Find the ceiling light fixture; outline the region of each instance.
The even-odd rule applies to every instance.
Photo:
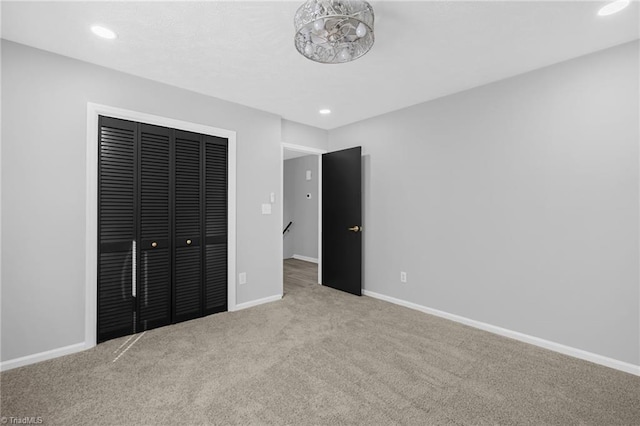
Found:
[[[325,115],[332,113],[330,109],[322,109],[318,111],[320,112],[318,113]]]
[[[374,42],[374,10],[367,1],[347,0],[307,0],[297,11],[294,18],[294,24],[296,32],[294,40],[297,51],[307,58],[314,61],[328,64],[349,62],[362,56],[370,50]]]
[[[103,38],[108,39],[113,39],[117,38],[117,37],[116,33],[109,29],[101,26],[95,25],[91,27],[91,31],[96,35]]]
[[[630,4],[630,0],[616,0],[604,6],[599,10],[598,15],[601,16],[606,16],[614,14],[626,8]]]

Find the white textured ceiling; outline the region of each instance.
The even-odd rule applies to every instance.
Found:
[[[374,47],[366,56],[349,64],[324,65],[311,62],[297,53],[293,45],[293,15],[302,0],[273,2],[2,2],[2,38],[14,41],[274,113],[287,119],[326,129],[333,128],[562,61],[639,38],[640,22],[638,2],[614,16],[598,17],[597,11],[606,1],[545,2],[541,1],[442,1],[414,2],[372,1],[376,16]],[[113,41],[98,39],[88,29],[98,22],[116,31],[120,37]],[[334,112],[328,116],[318,115],[319,108],[329,108]]]

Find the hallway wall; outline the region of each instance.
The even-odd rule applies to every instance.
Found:
[[[289,231],[283,236],[283,258],[289,258],[295,255],[318,259],[318,156],[312,155],[284,160],[284,217],[283,226],[287,225],[290,221],[294,221]],[[311,180],[306,180],[306,171],[311,171]],[[306,195],[310,193],[310,199]]]

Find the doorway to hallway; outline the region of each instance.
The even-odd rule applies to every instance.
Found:
[[[321,233],[321,163],[323,150],[288,144],[283,144],[282,151],[282,225],[283,235],[282,256],[283,260],[291,259],[312,264],[314,268],[313,283],[321,283],[322,243],[320,239]],[[287,273],[286,268],[283,273]]]
[[[362,205],[361,146],[328,153],[323,150],[282,143],[282,171],[281,204],[283,236],[282,255],[284,259],[295,259],[318,264],[316,282],[343,291],[360,296],[362,287]]]

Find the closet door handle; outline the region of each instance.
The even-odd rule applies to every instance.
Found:
[[[136,298],[137,272],[137,261],[136,242],[134,239],[132,242],[132,281],[131,279],[132,284],[131,291],[132,297]]]
[[[192,244],[192,240],[191,239],[187,239],[186,242],[187,245],[191,245]]]
[[[151,243],[151,247],[154,248],[156,248],[158,245],[158,243],[154,241],[154,242]]]

